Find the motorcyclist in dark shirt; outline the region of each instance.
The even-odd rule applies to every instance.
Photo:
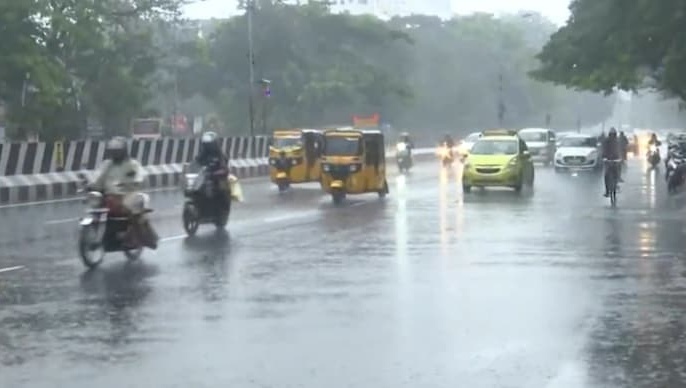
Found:
[[[453,139],[452,138],[449,134],[446,134],[443,141],[443,145],[445,145],[450,148],[454,148],[455,144]]]
[[[627,159],[629,141],[627,137],[623,131],[621,131],[619,135],[620,147],[622,159],[624,161],[628,160]]]
[[[199,165],[206,168],[212,180],[224,192],[229,193],[229,185],[228,181],[229,171],[228,159],[223,153],[219,139],[215,132],[207,132],[202,135],[198,154],[195,161]]]
[[[662,145],[662,144],[658,139],[656,134],[654,133],[652,133],[651,137],[648,143],[650,145],[654,145],[658,147]]]
[[[207,132],[202,135],[198,154],[195,161],[200,165],[211,169],[224,168],[228,168],[228,158],[223,154],[217,134],[214,132]]]
[[[620,141],[615,128],[611,128],[606,138],[603,143],[602,156],[604,160],[622,160],[622,150]],[[622,182],[621,175],[621,164],[610,164],[606,166],[605,173],[605,188],[606,188],[604,196],[609,197],[609,184],[608,177],[611,168],[617,169],[616,173],[619,179],[619,182]]]
[[[409,133],[402,133],[400,137],[400,141],[401,143],[405,143],[409,151],[410,150],[411,151],[414,147],[413,141],[412,143]]]

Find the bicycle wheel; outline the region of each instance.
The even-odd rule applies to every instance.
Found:
[[[610,197],[611,206],[615,207],[616,206],[617,198],[616,193],[616,189],[612,188],[614,189],[611,190]]]

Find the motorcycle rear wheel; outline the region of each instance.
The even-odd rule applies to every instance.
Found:
[[[197,209],[192,205],[188,204],[184,206],[182,217],[182,221],[184,229],[188,236],[192,237],[196,235],[198,229],[200,224],[199,219],[197,213]]]

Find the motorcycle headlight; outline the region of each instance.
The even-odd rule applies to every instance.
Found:
[[[129,208],[132,212],[137,213],[141,213],[145,210],[149,208],[149,204],[150,200],[148,195],[143,193],[137,193],[128,199],[125,204],[127,208]]]
[[[276,165],[276,161],[275,159],[271,159],[269,160],[270,164],[271,165]]]
[[[86,197],[86,203],[89,208],[98,208],[102,207],[103,203],[103,195],[99,192],[89,192]]]
[[[407,145],[404,143],[398,143],[396,147],[396,148],[398,152],[402,152],[406,150],[407,149]]]
[[[194,187],[195,184],[198,178],[198,174],[186,174],[185,177],[185,184],[186,188]]]
[[[292,165],[294,166],[298,164],[298,160],[296,159],[292,159],[291,162]]]
[[[657,148],[655,145],[651,145],[649,149],[651,153],[652,152],[654,152],[658,149]]]

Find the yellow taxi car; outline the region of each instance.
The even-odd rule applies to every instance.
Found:
[[[516,131],[508,130],[488,130],[482,132],[482,136],[475,142],[464,164],[462,183],[464,192],[469,192],[472,187],[511,187],[517,192],[521,191],[524,185],[533,187],[534,177],[534,166],[525,142],[518,136]]]

